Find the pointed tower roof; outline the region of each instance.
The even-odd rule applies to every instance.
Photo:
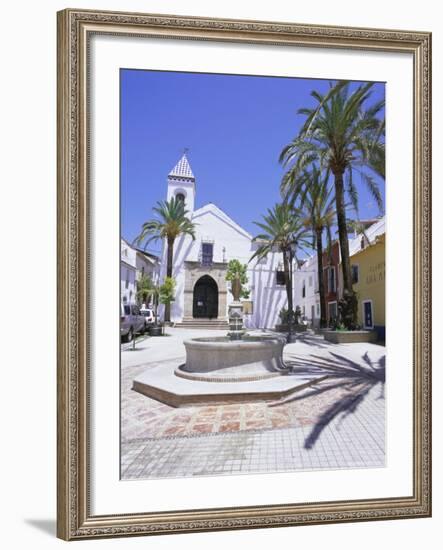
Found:
[[[195,177],[193,173],[186,155],[186,153],[184,153],[181,158],[176,165],[169,174],[169,177],[176,178],[180,178],[187,179],[195,181]]]

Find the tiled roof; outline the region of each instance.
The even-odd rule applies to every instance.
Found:
[[[385,218],[384,216],[367,228],[364,233],[366,244],[369,239],[369,244],[373,244],[378,239],[376,238],[384,234],[386,230],[385,225]],[[350,257],[357,253],[361,251],[361,242],[362,234],[357,235],[359,236],[349,239],[349,251]],[[305,271],[306,269],[317,263],[317,254],[315,253],[307,259],[300,270]]]
[[[383,216],[382,218],[365,230],[364,235],[368,239],[370,244],[374,243],[377,237],[385,233],[385,217]],[[361,241],[362,235],[360,234],[355,238],[349,240],[349,252],[351,256],[361,250]]]
[[[185,152],[180,160],[169,174],[169,176],[195,180],[195,178],[190,166]]]

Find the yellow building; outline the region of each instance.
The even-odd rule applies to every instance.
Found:
[[[358,323],[365,329],[373,329],[377,331],[380,340],[385,340],[385,237],[384,218],[365,233],[357,238],[354,246],[350,246],[353,287],[358,297]]]

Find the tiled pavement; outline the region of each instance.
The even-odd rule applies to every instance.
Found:
[[[122,441],[121,474],[123,479],[163,477],[281,471],[302,469],[365,467],[384,466],[384,356],[382,348],[371,347],[372,360],[354,345],[344,348],[334,347],[332,353],[314,338],[313,342],[293,347],[287,346],[285,358],[297,368],[329,374],[330,378],[290,397],[283,402],[173,408],[131,391],[132,379],[150,365],[127,366],[122,369]],[[287,353],[295,349],[297,354]]]
[[[143,438],[122,444],[121,479],[177,477],[234,474],[279,472],[301,470],[383,467],[385,462],[384,443],[384,421],[373,422],[374,417],[383,418],[384,403],[378,388],[372,388],[353,414],[343,412],[327,424],[310,426],[280,428],[254,431],[249,430],[182,437],[156,438]]]
[[[185,436],[212,433],[312,425],[318,417],[334,403],[348,395],[350,390],[345,379],[340,386],[335,379],[333,384],[326,381],[317,385],[315,390],[305,391],[294,398],[278,406],[273,407],[264,402],[227,405],[213,405],[188,407],[179,409],[163,404],[131,390],[133,378],[142,370],[146,370],[146,366],[125,369],[122,379],[122,440],[130,440],[136,438],[160,438],[170,436]],[[320,394],[319,389],[329,390]],[[302,394],[304,399],[299,399]]]
[[[311,426],[315,424],[334,407],[346,406],[370,387],[379,383],[383,389],[383,384],[373,367],[381,367],[383,356],[379,350],[371,350],[376,360],[373,366],[359,356],[352,355],[350,350],[346,350],[346,355],[339,355],[334,347],[334,355],[327,351],[305,354],[300,361],[300,354],[285,354],[285,359],[296,368],[329,375],[329,379],[303,391],[275,405],[263,402],[227,405],[196,406],[177,409],[158,402],[131,390],[133,379],[141,372],[149,369],[149,364],[126,367],[122,369],[122,379],[121,424],[123,441],[142,438],[158,438],[170,436],[188,436],[193,434],[289,427]],[[156,361],[153,365],[158,365],[162,362]]]

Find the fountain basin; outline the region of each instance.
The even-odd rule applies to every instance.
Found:
[[[325,379],[328,375],[290,372],[283,361],[282,354],[286,339],[271,334],[256,336],[247,335],[241,340],[231,340],[227,337],[205,338],[197,338],[185,341],[186,355],[186,363],[177,367],[177,362],[173,360],[157,365],[152,365],[133,380],[133,390],[173,407],[183,407],[207,404],[227,404],[264,401],[273,401],[288,397],[293,393]]]
[[[241,380],[250,381],[277,376],[287,373],[287,368],[284,363],[282,355],[285,341],[277,336],[246,336],[240,340],[232,340],[228,337],[195,338],[184,342],[186,353],[186,363],[177,368],[175,374],[184,378],[199,380],[233,382]]]

